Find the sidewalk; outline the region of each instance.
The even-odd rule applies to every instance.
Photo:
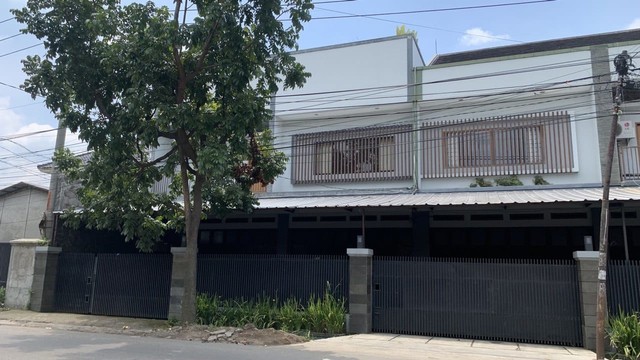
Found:
[[[586,349],[569,347],[485,341],[387,334],[361,334],[318,340],[301,344],[289,345],[289,346],[311,351],[330,351],[337,356],[350,356],[361,359],[401,359],[405,360],[430,359],[487,360],[525,359],[532,360],[595,360],[595,353]]]
[[[318,340],[286,346],[308,351],[332,352],[336,357],[350,357],[356,359],[403,359],[407,360],[422,359],[497,360],[516,359],[539,360],[594,360],[596,355],[592,352],[581,348],[499,342],[386,334],[360,334]],[[167,326],[164,320],[143,319],[60,313],[43,313],[21,310],[0,311],[0,325],[44,327],[64,330],[135,335],[141,335]]]

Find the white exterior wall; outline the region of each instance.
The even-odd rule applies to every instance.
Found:
[[[291,177],[292,135],[299,134],[349,129],[368,126],[380,126],[402,124],[406,124],[413,118],[411,104],[403,104],[385,105],[364,108],[348,111],[335,111],[281,118],[276,118],[275,134],[277,134],[274,142],[276,147],[285,153],[289,160],[285,173],[278,178],[271,187],[271,192],[300,192],[373,189],[389,189],[406,188],[411,186],[412,180],[400,181],[371,181],[323,184],[291,184]]]
[[[421,66],[423,62],[413,39],[409,37],[392,37],[386,39],[315,49],[294,54],[297,61],[303,64],[312,75],[303,88],[278,92],[276,96],[275,105],[275,116],[271,124],[275,138],[275,147],[284,152],[289,159],[285,173],[279,177],[270,188],[271,193],[374,189],[393,189],[410,187],[413,181],[371,181],[343,183],[291,185],[291,175],[292,135],[339,130],[359,127],[392,125],[409,122],[413,119],[411,105],[407,102],[409,91],[407,86],[414,78],[413,66]]]
[[[46,191],[32,188],[23,188],[0,197],[0,242],[8,242],[12,240],[26,238],[41,238],[38,225],[45,210],[48,195]]]
[[[321,48],[294,53],[296,60],[302,64],[311,74],[303,88],[283,90],[276,94],[275,109],[277,114],[287,114],[349,107],[402,102],[407,100],[407,83],[411,73],[410,60],[413,55],[408,37],[394,37],[386,39],[364,42],[348,45]],[[357,91],[350,91],[355,89],[364,89]]]
[[[595,116],[596,108],[590,83],[592,75],[589,50],[488,62],[481,62],[452,66],[445,65],[422,69],[423,94],[421,106],[421,123],[459,119],[474,119],[497,116],[520,115],[552,111],[567,111],[572,117],[572,135],[574,158],[574,172],[563,174],[541,174],[543,178],[553,185],[594,185],[600,183],[601,173],[599,161],[598,138]],[[436,189],[468,188],[475,178],[426,179],[421,182],[424,190]],[[532,185],[533,175],[517,175],[524,185]],[[515,93],[516,91],[537,88],[536,92]],[[472,78],[467,80],[451,81],[446,80]],[[492,76],[503,71],[508,74]],[[429,83],[439,81],[447,81],[442,83]],[[551,83],[560,83],[550,87]],[[480,99],[476,95],[484,95]],[[495,178],[490,176],[488,180]]]
[[[486,117],[523,115],[544,112],[568,112],[571,117],[573,172],[557,174],[539,174],[553,186],[592,186],[601,184],[601,172],[595,98],[592,85],[594,81],[605,81],[609,79],[593,79],[591,52],[589,48],[570,49],[492,59],[420,67],[422,60],[419,51],[412,41],[403,38],[321,49],[297,54],[298,58],[314,75],[303,89],[283,92],[277,100],[276,113],[273,124],[276,146],[291,156],[291,135],[372,126],[404,123],[410,124],[415,122],[412,105],[408,101],[406,88],[381,93],[365,92],[355,94],[356,99],[346,93],[324,94],[287,98],[291,94],[303,94],[411,83],[414,79],[420,83],[419,124],[448,120],[473,119]],[[409,189],[413,181],[362,182],[292,185],[290,165],[285,172],[270,189],[272,193],[358,190]],[[424,191],[468,188],[475,178],[420,179],[420,190]],[[632,54],[640,48],[640,43],[609,48],[610,61],[624,49]],[[640,102],[623,104],[624,112],[640,112]],[[532,175],[517,175],[525,186],[532,186]],[[640,114],[623,114],[621,118],[640,123]],[[408,63],[417,67],[414,75],[406,67]],[[632,139],[628,145],[640,145],[640,141]],[[497,176],[488,176],[486,180],[492,180]]]

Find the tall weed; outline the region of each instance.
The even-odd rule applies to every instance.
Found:
[[[308,329],[313,332],[333,334],[344,333],[345,327],[345,316],[346,312],[344,299],[337,299],[334,295],[328,282],[327,287],[322,297],[311,296],[307,304],[306,310],[306,314]]]
[[[619,311],[618,315],[610,317],[609,321],[608,336],[611,344],[615,351],[612,358],[614,359],[629,360],[640,360],[640,313],[636,312],[628,314],[623,311]]]
[[[274,328],[292,332],[307,331],[318,333],[339,334],[345,331],[345,300],[336,298],[328,283],[327,287],[322,297],[311,296],[305,305],[297,299],[290,298],[281,303],[277,298],[272,298],[264,295],[253,302],[242,299],[221,299],[221,297],[202,294],[197,295],[197,322],[204,325],[241,327],[251,322],[258,328]]]

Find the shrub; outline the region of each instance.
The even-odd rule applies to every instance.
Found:
[[[533,179],[533,184],[536,185],[549,185],[549,181],[548,183],[541,175],[535,175]]]
[[[470,184],[470,187],[492,187],[493,185],[493,184],[490,180],[486,180],[483,178],[478,177],[478,178],[475,179],[475,182]]]
[[[312,295],[308,302],[306,310],[307,322],[308,330],[313,332],[335,334],[344,332],[345,324],[345,300],[336,298],[331,290],[330,284],[328,282],[323,297],[316,297]]]
[[[523,184],[518,178],[516,175],[511,175],[509,176],[495,179],[495,181],[496,185],[503,186],[522,186]]]
[[[206,294],[198,294],[196,301],[196,319],[197,323],[205,325],[217,325],[215,323],[220,316],[221,298],[217,296],[210,296]]]
[[[608,336],[611,344],[615,351],[612,358],[617,359],[632,360],[636,360],[640,359],[640,314],[636,312],[628,314],[621,310],[617,315],[610,317],[609,322]]]
[[[204,325],[241,327],[249,323],[254,324],[258,328],[273,328],[293,332],[308,331],[312,332],[333,334],[344,333],[346,308],[344,299],[339,299],[335,297],[328,283],[327,288],[322,297],[311,296],[304,307],[298,299],[289,298],[280,305],[278,299],[263,296],[254,301],[247,301],[243,299],[229,299],[223,300],[218,296],[212,296],[205,294],[198,294],[196,301],[196,317],[198,323]]]
[[[281,329],[285,331],[293,332],[297,332],[305,329],[306,325],[306,320],[305,315],[304,308],[298,299],[294,298],[290,298],[285,301],[279,310],[279,324]]]
[[[0,308],[4,308],[5,298],[6,292],[5,294],[5,289],[4,287],[0,287]]]

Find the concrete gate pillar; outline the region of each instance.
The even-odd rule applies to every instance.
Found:
[[[7,279],[5,299],[5,305],[10,308],[21,309],[26,309],[30,307],[31,294],[34,276],[35,250],[40,242],[38,239],[18,239],[10,241],[11,247],[11,253]]]
[[[598,284],[597,272],[598,272],[598,251],[577,251],[572,254],[578,264],[578,268],[581,312],[582,316],[583,347],[587,349],[595,351],[597,298]]]
[[[349,257],[349,319],[347,333],[370,333],[372,330],[372,262],[373,250],[364,248],[350,248],[346,250]]]
[[[43,312],[50,312],[55,310],[55,294],[58,266],[58,261],[59,255],[62,249],[60,247],[38,246],[35,250],[34,272],[31,296],[30,299],[30,309],[34,311]]]
[[[172,271],[171,279],[170,298],[168,317],[168,319],[173,319],[182,320],[182,300],[184,293],[185,277],[187,264],[186,251],[186,247],[172,247],[171,252],[173,256]]]

